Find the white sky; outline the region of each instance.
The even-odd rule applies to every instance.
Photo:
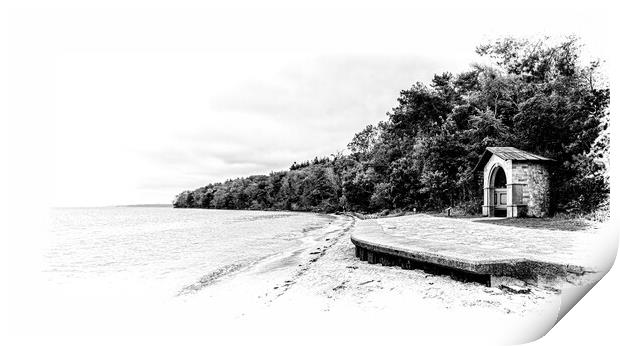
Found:
[[[30,139],[25,145],[37,156],[18,155],[14,167],[33,184],[41,184],[42,199],[55,206],[86,206],[143,203],[169,203],[177,192],[230,178],[285,169],[293,162],[342,151],[357,130],[384,119],[401,91],[417,81],[428,82],[434,73],[465,71],[477,58],[474,52],[476,45],[503,35],[564,35],[573,33],[582,37],[588,55],[605,58],[612,43],[607,26],[611,12],[589,1],[587,7],[569,2],[513,2],[503,8],[481,5],[420,7],[409,1],[409,7],[365,7],[285,8],[276,3],[261,1],[261,7],[250,8],[243,3],[216,8],[190,2],[130,1],[108,1],[100,6],[68,1],[57,3],[56,8],[43,8],[45,3],[21,1],[5,12],[8,25],[8,121]]]

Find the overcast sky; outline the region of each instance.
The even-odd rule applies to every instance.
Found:
[[[504,35],[579,34],[586,45],[586,54],[606,58],[608,41],[605,11],[553,4],[547,10],[537,2],[512,2],[510,7],[500,8],[465,6],[390,8],[304,8],[261,7],[197,8],[165,8],[161,2],[150,2],[149,9],[136,2],[106,2],[106,7],[78,9],[69,1],[64,8],[42,9],[23,3],[9,12],[9,107],[13,121],[36,128],[32,130],[46,159],[41,162],[41,182],[53,186],[50,203],[57,206],[87,206],[142,203],[169,203],[178,192],[230,178],[286,169],[291,163],[344,150],[355,132],[386,118],[384,114],[394,106],[400,91],[417,81],[428,83],[433,74],[445,71],[462,72],[478,59],[473,51],[478,44]]]

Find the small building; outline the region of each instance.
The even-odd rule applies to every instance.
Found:
[[[475,168],[476,173],[482,171],[483,187],[483,198],[482,215],[487,216],[505,216],[509,217],[528,216],[542,217],[548,215],[550,199],[550,182],[548,164],[553,160],[511,147],[487,147]]]

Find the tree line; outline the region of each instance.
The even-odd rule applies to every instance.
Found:
[[[514,146],[555,160],[551,170],[552,211],[575,213],[589,213],[609,204],[609,165],[609,89],[600,74],[600,62],[582,63],[580,56],[580,44],[577,38],[569,37],[559,42],[543,39],[535,41],[511,38],[506,38],[478,46],[475,52],[493,62],[487,65],[475,64],[467,71],[456,74],[446,72],[435,75],[429,84],[417,83],[401,92],[394,108],[387,113],[387,119],[365,128],[355,135],[348,146],[349,153],[293,164],[289,170],[228,180],[181,193],[173,201],[175,207],[333,212],[340,210],[366,212],[398,209],[439,210],[449,206],[459,208],[468,213],[479,213],[482,202],[482,189],[478,175],[473,169],[484,149],[490,146]]]

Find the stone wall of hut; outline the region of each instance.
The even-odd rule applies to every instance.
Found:
[[[523,205],[527,208],[519,208],[519,212],[520,216],[531,216],[542,217],[549,215],[549,206],[550,202],[549,197],[550,181],[549,173],[546,167],[542,164],[534,162],[526,162],[512,161],[512,185],[513,203],[517,205]]]

